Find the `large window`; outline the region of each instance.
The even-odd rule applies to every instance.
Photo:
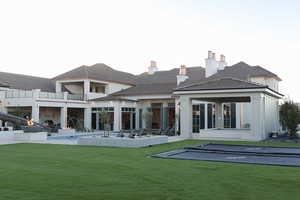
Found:
[[[124,130],[128,130],[135,129],[136,127],[136,109],[134,108],[126,107],[122,107],[121,112],[122,110],[122,129]]]
[[[234,103],[227,103],[223,104],[223,116],[224,124],[224,128],[236,128],[236,104]]]
[[[200,131],[200,129],[204,129],[205,127],[205,104],[196,104],[198,105],[193,105],[193,123],[192,121],[193,125],[193,133],[199,133]]]
[[[108,114],[109,124],[110,130],[113,130],[114,124],[114,107],[99,107],[95,108],[92,108],[92,128],[96,130],[104,130],[104,120],[101,119],[101,113],[103,112],[107,112]]]
[[[164,127],[162,127],[163,123],[163,107],[162,103],[153,103],[151,104],[152,118],[152,129],[160,129]]]

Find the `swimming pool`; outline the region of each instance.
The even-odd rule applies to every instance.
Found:
[[[48,136],[47,140],[49,141],[62,140],[74,141],[78,141],[80,137],[89,136],[100,136],[104,134],[102,133],[90,133],[88,134],[81,134],[71,135],[55,136]]]

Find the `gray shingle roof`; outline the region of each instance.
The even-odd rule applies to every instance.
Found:
[[[147,95],[151,95],[155,94],[159,95],[164,94],[171,94],[173,91],[177,86],[177,76],[179,73],[179,68],[174,68],[174,69],[167,71],[159,71],[152,75],[149,75],[146,73],[139,75],[136,80],[136,86],[114,93],[113,95]],[[205,76],[205,69],[201,67],[191,67],[187,68],[187,76],[188,74],[190,80],[200,80],[204,78]]]
[[[114,93],[111,95],[118,96],[124,96],[147,95],[153,95],[158,94],[156,95],[166,94],[170,94],[172,93],[174,88],[176,88],[176,83],[159,83],[157,84],[140,84],[130,88]]]
[[[136,77],[132,74],[115,70],[104,64],[100,63],[90,66],[83,66],[79,67],[67,72],[53,78],[54,80],[58,80],[79,79],[93,79],[103,81],[110,81],[120,83],[131,84],[132,86],[135,82]]]
[[[33,89],[41,89],[42,91],[53,92],[55,91],[55,87],[53,81],[52,83],[51,79],[37,77],[25,75],[9,73],[5,72],[0,72],[0,82],[4,83],[6,86],[7,87],[14,89],[32,90]]]
[[[203,81],[208,80],[218,79],[220,78],[229,77],[236,78],[242,80],[246,80],[248,81],[250,77],[267,76],[276,78],[277,80],[281,80],[277,75],[259,66],[251,66],[244,62],[240,62],[236,64],[233,64],[235,65],[225,67],[224,70],[220,70],[215,74],[207,78],[203,78]],[[201,79],[197,80],[188,79],[188,80],[181,84],[180,86],[188,85],[199,82],[200,80]]]
[[[144,73],[138,76],[136,80],[136,84],[150,84],[157,83],[155,84],[168,83],[177,83],[177,76],[179,73],[179,68],[174,68],[174,69],[166,71],[158,71],[153,74],[154,75],[149,75],[148,73]],[[192,80],[199,80],[203,78],[205,78],[205,69],[201,67],[188,67],[187,70],[187,76],[189,76],[189,79]]]
[[[214,90],[233,89],[247,89],[262,88],[266,88],[268,87],[260,84],[250,82],[243,80],[236,79],[228,77],[227,78],[223,78],[211,80],[202,81],[198,83],[176,88],[175,91],[190,91],[209,90]]]

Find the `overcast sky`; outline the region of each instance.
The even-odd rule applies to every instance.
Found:
[[[281,83],[281,92],[300,102],[299,83],[300,61],[300,11],[300,1],[286,0],[241,0],[213,0],[209,1],[193,0],[103,0],[84,0],[80,1],[74,0],[25,0],[0,0],[0,71],[12,72],[45,77],[52,77],[82,65],[91,65],[97,63],[104,63],[116,69],[136,74],[144,72],[149,65],[150,60],[156,60],[160,70],[167,70],[184,64],[188,66],[204,66],[204,59],[207,55],[208,49],[216,52],[218,57],[220,53],[224,53],[230,66],[242,60],[251,65],[259,65],[277,74],[283,79]]]

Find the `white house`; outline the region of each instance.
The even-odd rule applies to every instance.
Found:
[[[77,125],[87,128],[100,130],[104,128],[99,113],[104,110],[109,112],[111,120],[110,128],[114,131],[145,128],[144,113],[151,111],[152,115],[152,129],[161,129],[174,128],[180,131],[180,136],[189,138],[232,140],[264,140],[270,132],[279,130],[279,113],[278,104],[283,95],[278,92],[278,84],[281,79],[275,74],[259,66],[251,66],[243,62],[228,66],[225,60],[225,56],[221,55],[219,61],[215,59],[215,54],[209,51],[208,56],[205,60],[206,67],[187,67],[183,66],[166,71],[159,71],[154,60],[150,65],[147,72],[137,75],[115,70],[104,64],[98,64],[91,66],[82,66],[50,79],[0,72],[0,90],[1,110],[13,114],[32,116],[34,121],[41,123],[45,122],[57,124],[62,128]]]

